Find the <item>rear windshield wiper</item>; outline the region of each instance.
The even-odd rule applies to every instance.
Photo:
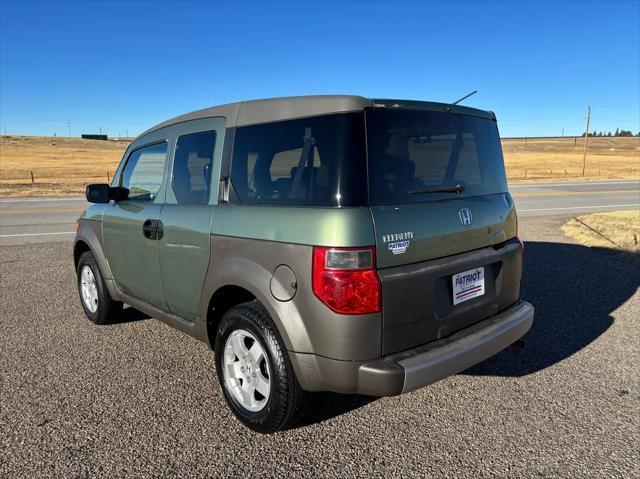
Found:
[[[407,192],[412,195],[417,195],[437,193],[461,193],[465,191],[465,187],[459,184],[454,186],[431,189],[421,189]]]

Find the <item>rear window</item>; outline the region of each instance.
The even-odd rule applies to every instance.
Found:
[[[438,200],[455,197],[486,195],[508,191],[502,153],[496,122],[492,120],[463,115],[438,112],[396,110],[368,110],[366,115],[369,169],[369,197],[372,205],[389,205]],[[461,184],[465,190],[461,193],[425,193],[426,190],[452,187]]]
[[[367,204],[366,165],[363,113],[349,113],[314,117],[241,127],[236,130],[231,172],[232,184],[242,204],[312,206],[362,206]]]

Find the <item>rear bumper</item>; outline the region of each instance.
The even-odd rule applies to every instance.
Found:
[[[444,339],[376,360],[363,362],[340,361],[309,354],[291,353],[292,361],[302,388],[309,390],[326,390],[344,393],[354,393],[375,396],[389,396],[401,394],[417,389],[464,370],[492,356],[512,344],[524,335],[531,327],[534,315],[534,307],[527,302],[519,301],[506,310],[496,315]]]

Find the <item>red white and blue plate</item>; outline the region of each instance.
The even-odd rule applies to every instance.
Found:
[[[453,293],[453,304],[456,305],[471,299],[484,295],[485,291],[484,271],[484,267],[479,267],[452,275]]]

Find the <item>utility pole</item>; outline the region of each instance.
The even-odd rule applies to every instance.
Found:
[[[564,137],[564,128],[562,128],[562,137]]]
[[[68,135],[70,139],[71,136],[71,132],[70,121],[68,117],[67,119]]]
[[[588,106],[587,119],[586,123],[585,138],[583,157],[582,174],[583,178],[585,176],[586,158],[587,153],[587,149],[589,130],[590,115],[591,109],[590,111],[590,106]]]

